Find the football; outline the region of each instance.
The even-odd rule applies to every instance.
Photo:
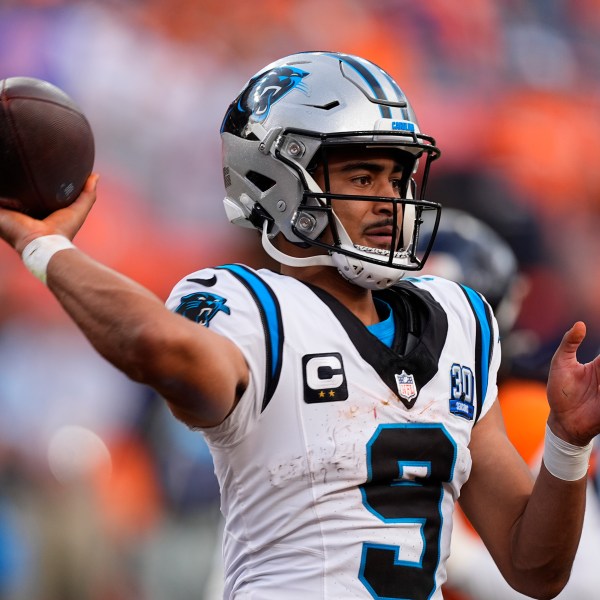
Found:
[[[89,122],[78,106],[64,91],[47,81],[28,77],[12,77],[0,81],[0,206],[25,213],[36,218],[43,218],[58,209],[68,206],[77,198],[93,168],[95,153],[94,136]]]

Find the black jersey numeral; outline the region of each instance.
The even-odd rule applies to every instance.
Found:
[[[438,424],[392,424],[379,426],[367,446],[368,480],[361,488],[364,506],[383,522],[404,528],[403,542],[407,546],[364,543],[359,577],[375,599],[428,600],[435,590],[435,574],[439,564],[442,511],[443,484],[452,480],[456,456],[456,445],[444,427]]]

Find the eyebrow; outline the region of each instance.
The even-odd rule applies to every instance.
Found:
[[[354,161],[345,164],[340,170],[340,172],[345,173],[351,172],[357,170],[365,170],[374,173],[382,173],[386,168],[382,166],[369,161]],[[404,172],[404,167],[399,163],[394,163],[393,172]]]

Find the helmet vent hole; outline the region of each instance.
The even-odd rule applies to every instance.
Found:
[[[262,192],[265,192],[272,188],[276,183],[274,180],[264,175],[254,171],[250,171],[246,174],[246,178],[253,184]]]

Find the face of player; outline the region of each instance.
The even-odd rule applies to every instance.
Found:
[[[336,194],[344,194],[364,196],[401,197],[402,179],[404,168],[395,160],[393,151],[379,149],[370,151],[347,149],[338,149],[328,155],[329,173],[329,192]],[[392,242],[393,218],[393,206],[388,202],[341,200],[332,200],[332,208],[342,223],[353,243],[371,247],[389,250]],[[314,176],[321,189],[325,189],[325,179],[323,166],[316,168]],[[401,205],[397,205],[399,212],[397,222],[397,229],[401,224]],[[400,232],[396,231],[396,241]]]

